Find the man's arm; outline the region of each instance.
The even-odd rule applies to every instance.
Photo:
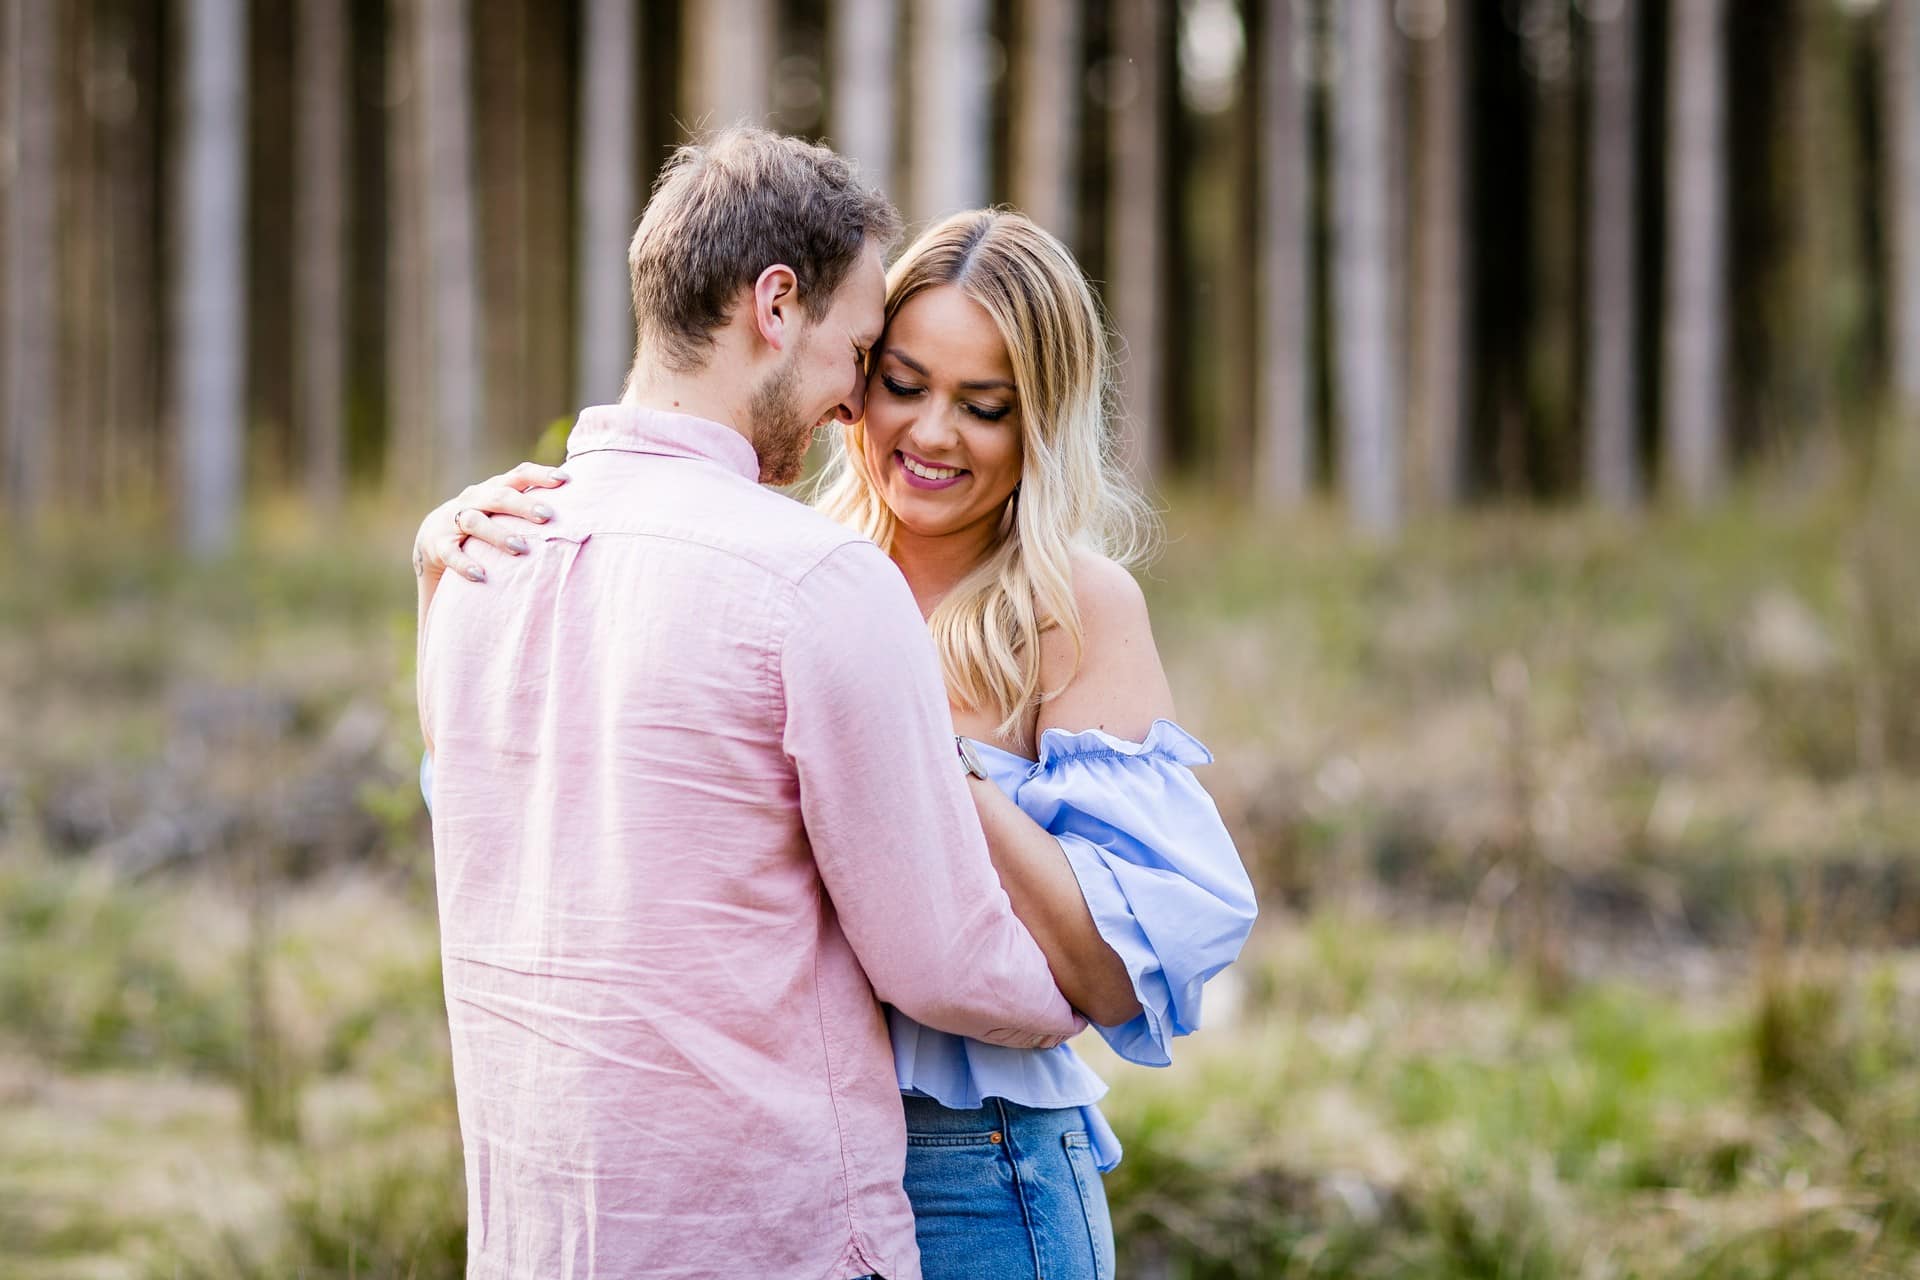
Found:
[[[930,1027],[1016,1047],[1046,1046],[1078,1031],[1082,1025],[1056,988],[1038,944],[1014,915],[992,866],[954,747],[951,721],[931,639],[896,568],[870,543],[836,549],[801,582],[780,665],[788,712],[784,747],[797,768],[803,817],[817,864],[845,934],[880,998]]]

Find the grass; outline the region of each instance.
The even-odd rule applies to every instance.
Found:
[[[1219,755],[1207,778],[1262,887],[1265,911],[1247,959],[1211,992],[1209,1025],[1164,1073],[1094,1058],[1115,1085],[1108,1112],[1128,1151],[1109,1183],[1125,1277],[1887,1277],[1920,1273],[1920,745],[1904,709],[1920,700],[1916,504],[1752,495],[1710,518],[1626,524],[1585,516],[1500,512],[1418,530],[1395,555],[1354,546],[1322,516],[1269,525],[1187,504],[1148,591],[1183,718]],[[0,1275],[29,1278],[459,1276],[464,1211],[408,682],[412,623],[399,522],[371,508],[336,542],[294,508],[261,510],[247,554],[194,569],[135,539],[106,539],[0,569]]]

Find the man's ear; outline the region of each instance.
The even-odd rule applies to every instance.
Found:
[[[791,326],[798,322],[797,276],[789,266],[777,263],[766,268],[757,279],[753,288],[753,314],[756,330],[763,341],[775,350],[782,350],[793,331]]]

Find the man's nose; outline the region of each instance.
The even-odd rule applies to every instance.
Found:
[[[852,424],[861,421],[864,415],[864,402],[866,391],[866,379],[857,377],[849,397],[836,406],[835,415],[843,424]]]

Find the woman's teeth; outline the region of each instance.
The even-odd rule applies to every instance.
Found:
[[[902,462],[906,469],[913,474],[922,478],[932,480],[945,480],[960,475],[962,469],[927,466],[919,463],[909,456],[902,454]]]

